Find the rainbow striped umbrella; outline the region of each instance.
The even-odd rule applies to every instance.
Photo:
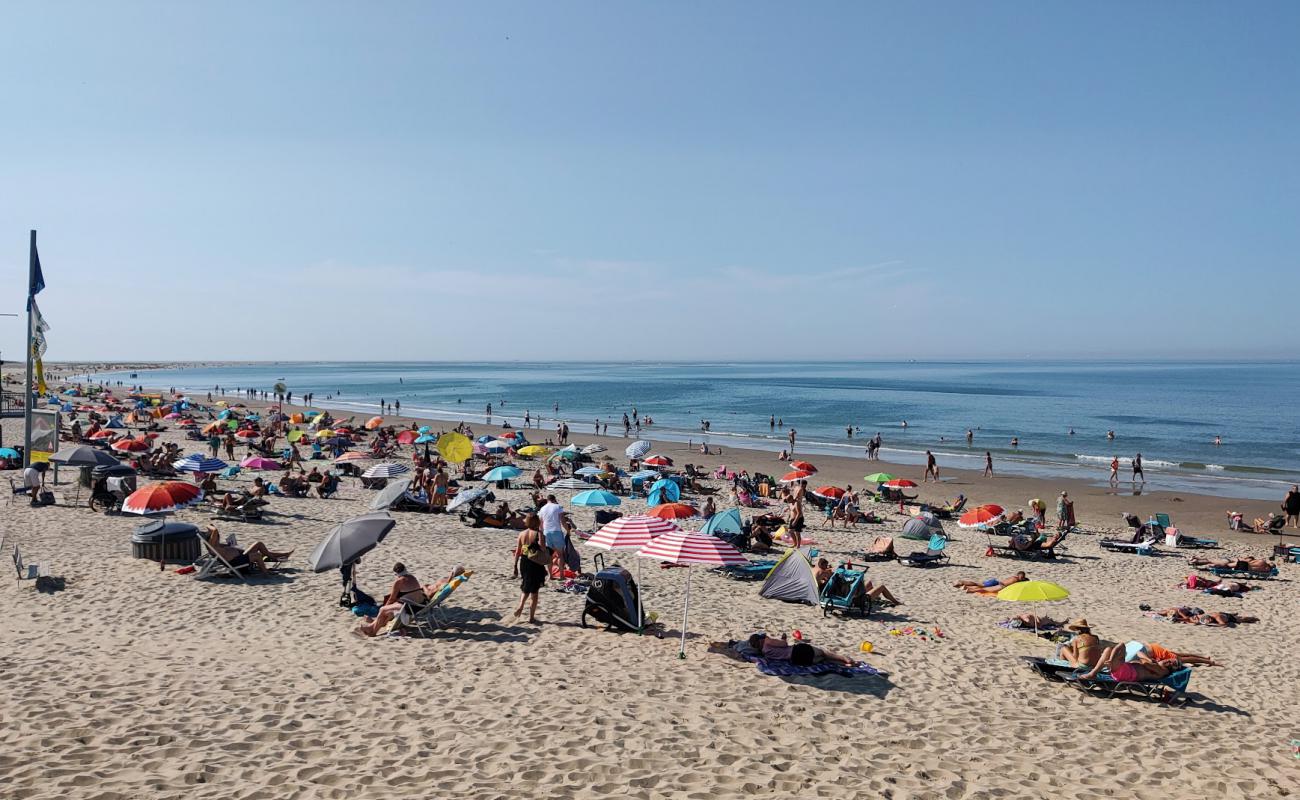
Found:
[[[700,564],[713,566],[746,565],[748,560],[734,547],[721,539],[696,531],[674,531],[657,537],[640,548],[637,553],[639,557],[688,566],[679,657],[685,659],[685,645],[688,622],[692,565]]]

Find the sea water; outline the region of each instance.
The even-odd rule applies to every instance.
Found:
[[[1119,456],[1126,485],[1130,457],[1141,451],[1150,488],[1186,489],[1240,497],[1277,498],[1300,474],[1300,421],[1294,400],[1300,396],[1300,364],[1294,362],[964,361],[960,362],[624,362],[620,363],[282,362],[139,371],[135,382],[205,394],[215,387],[268,389],[282,380],[297,398],[311,391],[317,405],[360,414],[377,413],[379,401],[401,401],[403,415],[484,420],[487,403],[493,404],[493,425],[523,423],[525,411],[548,432],[563,419],[576,435],[592,432],[596,419],[609,424],[610,435],[622,435],[622,413],[653,417],[654,427],[644,433],[657,438],[776,450],[785,446],[790,428],[797,429],[797,451],[863,457],[867,439],[880,432],[884,460],[920,464],[928,448],[944,466],[979,470],[990,451],[998,473],[1107,480],[1111,458]]]

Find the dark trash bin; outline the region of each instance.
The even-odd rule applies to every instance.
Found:
[[[190,523],[153,521],[137,526],[132,536],[132,553],[134,558],[145,559],[157,562],[168,562],[182,564],[190,564],[199,557],[201,550],[198,527]]]

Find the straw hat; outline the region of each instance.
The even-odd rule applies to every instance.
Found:
[[[1065,630],[1080,633],[1090,633],[1090,628],[1089,624],[1085,618],[1076,618],[1069,621],[1064,627]]]

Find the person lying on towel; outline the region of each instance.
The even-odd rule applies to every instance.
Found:
[[[778,638],[768,636],[763,632],[751,634],[747,643],[766,660],[787,661],[797,666],[807,666],[828,661],[846,666],[853,666],[854,662],[850,659],[824,648],[817,647],[802,641],[797,641],[793,644],[789,644],[785,633]]]

